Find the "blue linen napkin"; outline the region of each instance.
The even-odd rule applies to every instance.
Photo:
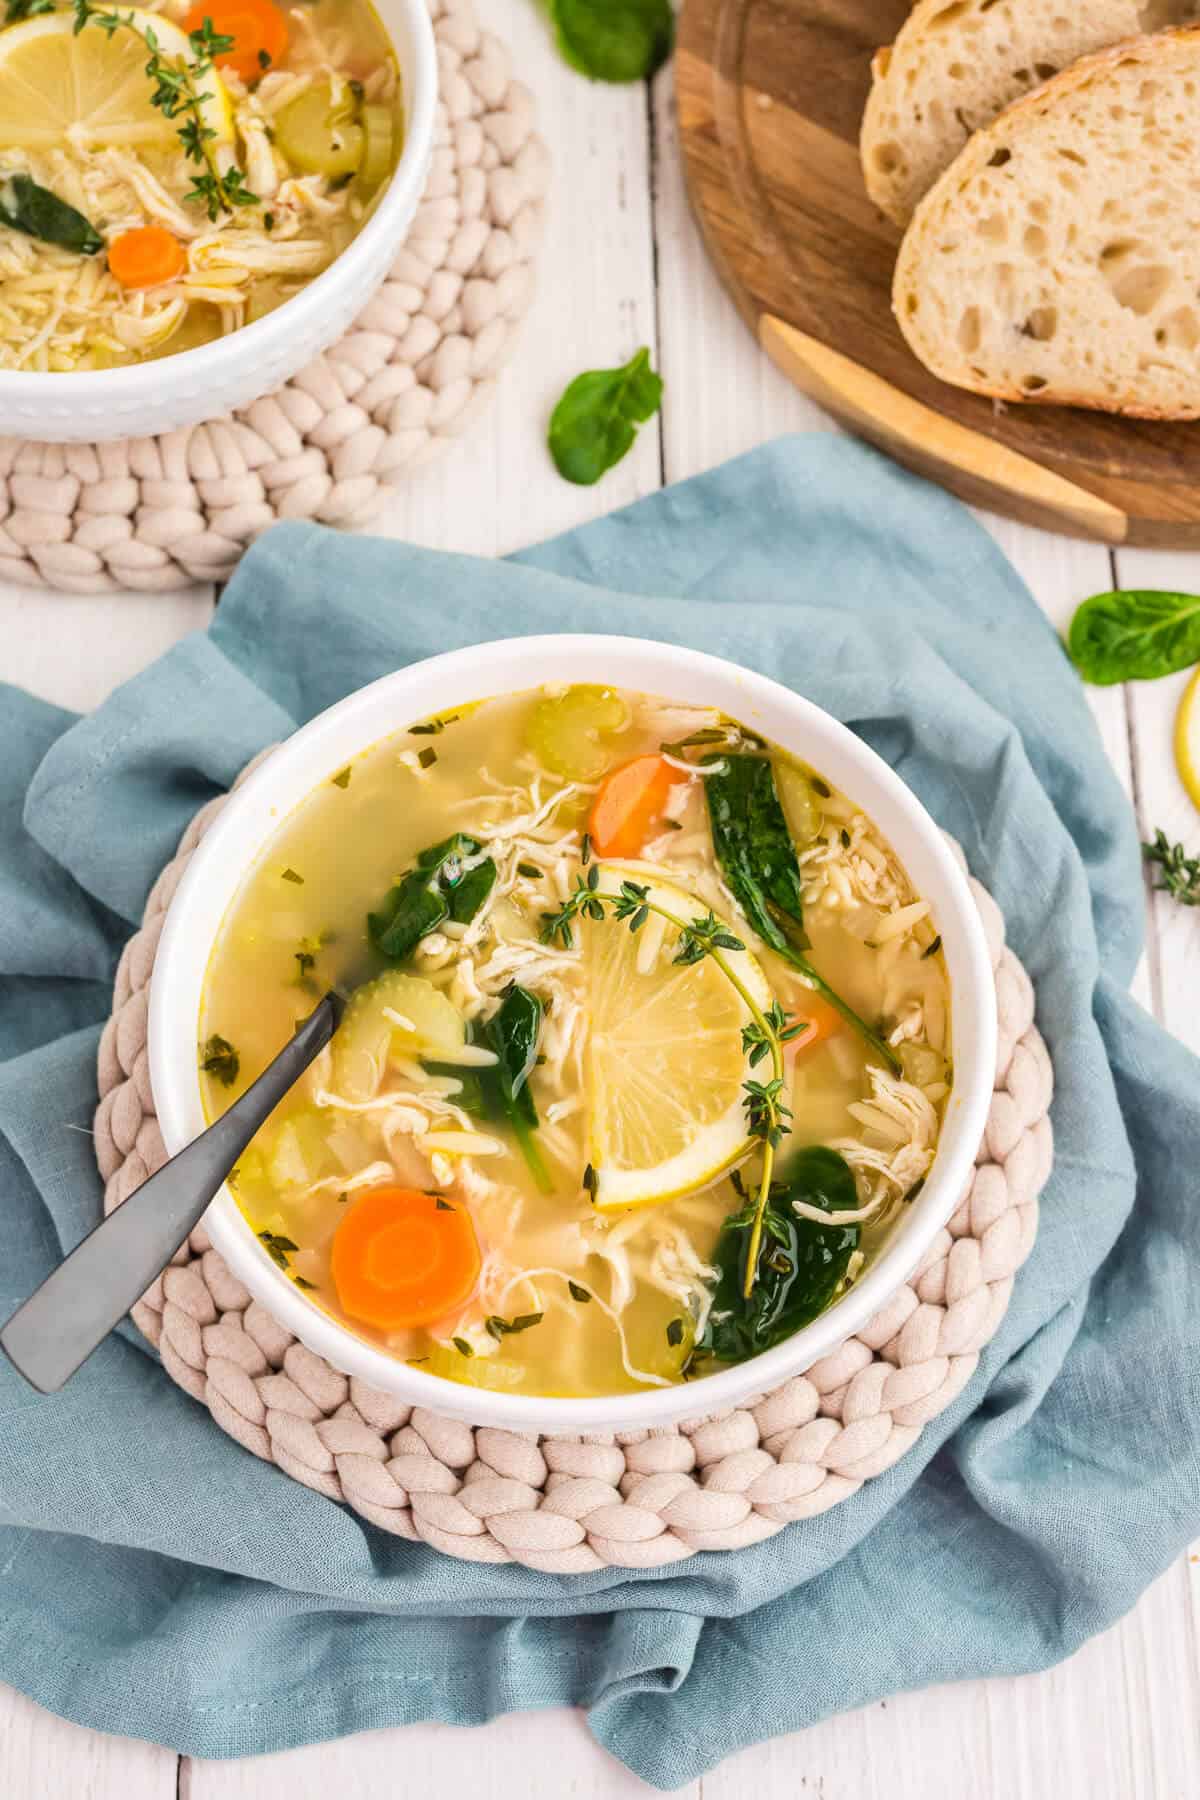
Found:
[[[1010,939],[1033,976],[1056,1069],[1056,1159],[1036,1246],[974,1380],[896,1467],[824,1516],[739,1554],[703,1555],[661,1571],[554,1578],[513,1566],[467,1565],[389,1537],[243,1452],[172,1382],[128,1325],[59,1397],[38,1398],[0,1367],[0,1677],[69,1719],[209,1757],[257,1753],[420,1718],[472,1724],[506,1710],[582,1704],[600,1741],[649,1781],[670,1789],[747,1744],[906,1687],[1049,1665],[1121,1615],[1200,1527],[1200,1066],[1126,995],[1139,949],[1143,901],[1134,823],[1053,631],[989,538],[959,505],[848,439],[788,439],[507,562],[484,562],[286,524],[270,532],[245,560],[208,632],[185,640],[82,721],[11,688],[0,690],[0,1313],[3,1317],[97,1219],[101,1196],[89,1140],[96,1046],[120,946],[190,816],[258,750],[361,683],[431,652],[512,633],[573,629],[648,635],[716,652],[781,679],[848,722],[896,767],[955,836],[1006,912]]]

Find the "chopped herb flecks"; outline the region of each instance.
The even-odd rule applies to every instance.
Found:
[[[201,1071],[212,1076],[223,1085],[231,1086],[236,1082],[240,1068],[240,1057],[233,1045],[222,1036],[215,1034],[207,1039],[200,1050],[200,1065]]]
[[[282,879],[297,885],[304,885],[304,879],[300,874],[290,867],[287,867],[282,873]]]
[[[286,1273],[290,1273],[289,1257],[300,1248],[293,1240],[286,1236],[263,1230],[257,1234],[268,1254],[278,1267]]]
[[[346,789],[350,783],[352,772],[351,767],[347,766],[332,777],[332,784],[341,789]]]

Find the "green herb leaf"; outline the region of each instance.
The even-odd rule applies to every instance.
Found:
[[[807,938],[803,932],[803,899],[796,852],[778,796],[771,762],[763,757],[727,754],[715,760],[724,767],[703,781],[714,847],[731,890],[760,937],[775,950],[787,942],[767,906],[770,901],[796,925],[792,948],[806,948]]]
[[[390,890],[380,911],[368,915],[368,935],[380,952],[393,964],[406,960],[418,942],[448,918],[465,925],[474,918],[490,894],[496,879],[496,865],[490,857],[466,870],[463,863],[478,853],[482,845],[468,834],[458,833],[421,852],[415,868]]]
[[[581,1304],[590,1302],[592,1298],[590,1291],[573,1280],[568,1279],[568,1287],[572,1299]]]
[[[684,1334],[684,1324],[682,1318],[672,1318],[666,1328],[667,1343],[673,1347],[678,1345],[682,1342]]]
[[[240,1068],[240,1056],[228,1039],[213,1033],[200,1048],[200,1071],[212,1076],[223,1085],[231,1086],[236,1082]]]
[[[1143,860],[1160,871],[1162,879],[1154,884],[1156,891],[1166,892],[1182,906],[1200,906],[1200,857],[1188,857],[1181,842],[1172,845],[1163,831],[1158,829],[1153,843],[1142,844]]]
[[[776,790],[772,765],[767,758],[726,753],[717,760],[725,766],[703,780],[714,849],[729,887],[759,936],[768,946],[802,973],[806,981],[860,1034],[890,1071],[900,1073],[900,1062],[894,1050],[821,977],[803,951],[809,946],[803,925],[802,889],[796,852]]]
[[[0,223],[40,241],[84,255],[95,255],[104,248],[104,241],[87,217],[24,173],[15,173],[0,179]]]
[[[745,1261],[750,1245],[748,1208],[730,1216],[722,1228],[712,1260],[720,1272],[706,1329],[696,1351],[726,1363],[738,1363],[778,1344],[823,1312],[835,1295],[861,1237],[859,1224],[840,1225],[835,1222],[837,1212],[856,1209],[859,1203],[853,1173],[840,1154],[822,1145],[802,1149],[793,1161],[788,1181],[772,1188],[764,1220],[763,1243],[751,1293],[745,1297]],[[796,1216],[789,1204],[795,1198],[833,1214],[829,1227]]]
[[[341,789],[344,790],[349,786],[352,774],[352,768],[347,766],[331,778],[332,784]]]
[[[304,878],[292,868],[288,866],[282,873],[281,879],[297,885],[304,885]]]
[[[526,862],[518,862],[517,867],[517,873],[524,878],[532,880],[543,878],[544,872],[539,866]]]
[[[268,1254],[278,1267],[286,1273],[290,1273],[289,1257],[298,1250],[299,1246],[289,1237],[264,1230],[257,1234]]]
[[[467,1358],[473,1357],[475,1353],[472,1346],[466,1339],[456,1336],[451,1340],[456,1350],[463,1356]]]
[[[544,1011],[540,998],[514,983],[507,990],[500,1009],[482,1029],[481,1041],[498,1056],[497,1065],[479,1071],[480,1086],[488,1114],[508,1125],[539,1188],[546,1194],[552,1191],[553,1183],[534,1138],[540,1122],[534,1099],[528,1085],[529,1076],[536,1063],[538,1042]]]
[[[485,1321],[485,1329],[498,1341],[507,1335],[521,1333],[541,1323],[544,1315],[541,1311],[507,1320],[499,1316],[490,1316]]]
[[[1069,654],[1085,681],[1097,685],[1110,685],[1131,680],[1150,680],[1182,670],[1200,660],[1200,596],[1157,590],[1119,590],[1095,595],[1078,607],[1071,624],[1068,640]]]
[[[626,456],[635,439],[637,425],[651,418],[660,407],[663,390],[662,380],[650,367],[649,350],[643,347],[621,368],[585,372],[570,383],[555,408],[549,424],[548,445],[558,471],[566,479],[579,485],[591,485]]]
[[[6,8],[5,25],[10,25],[25,19],[45,14],[54,10],[54,0],[7,0]]]
[[[574,68],[591,78],[616,83],[634,82],[651,77],[671,53],[674,41],[674,16],[668,0],[549,0],[549,9],[561,55]]]

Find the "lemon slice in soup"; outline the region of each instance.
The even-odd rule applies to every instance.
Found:
[[[140,32],[152,30],[162,57],[194,61],[187,35],[162,15],[121,9],[121,18],[130,20],[136,29],[119,28],[110,34],[94,22],[75,34],[73,14],[60,12],[37,16],[0,33],[0,147],[29,149],[128,147],[140,150],[179,148],[178,129],[185,119],[170,120],[150,103],[154,85],[146,73],[148,50]],[[212,142],[228,142],[232,135],[232,117],[227,93],[218,74],[211,69],[198,79],[204,126],[216,134]]]
[[[750,1071],[741,1033],[753,1016],[744,998],[710,956],[686,966],[674,962],[680,931],[652,912],[637,933],[614,919],[588,925],[585,938],[590,1012],[588,1103],[588,1159],[596,1176],[592,1202],[602,1213],[655,1204],[709,1185],[746,1154],[748,1140],[742,1088]],[[647,901],[686,923],[709,910],[686,892],[636,872],[603,866],[598,892],[615,895],[625,877],[645,886]],[[722,958],[762,1011],[771,1006],[772,992],[753,954],[723,949]]]

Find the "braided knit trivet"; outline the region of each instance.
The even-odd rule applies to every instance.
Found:
[[[549,168],[545,148],[534,132],[534,104],[529,89],[511,79],[509,51],[496,37],[478,27],[471,0],[428,0],[437,44],[440,90],[430,172],[424,197],[388,279],[342,341],[270,395],[229,418],[149,438],[90,445],[28,443],[0,437],[0,578],[82,592],[120,589],[164,590],[227,576],[249,543],[277,519],[312,518],[331,525],[363,524],[380,506],[388,488],[465,429],[488,401],[530,298]]]
[[[986,1132],[969,1190],[911,1278],[860,1333],[782,1387],[727,1414],[660,1430],[548,1439],[455,1422],[349,1379],[295,1339],[236,1280],[199,1227],[133,1311],[134,1321],[160,1352],[166,1371],[247,1449],[384,1529],[463,1559],[524,1564],[564,1575],[616,1566],[653,1568],[704,1550],[738,1549],[830,1508],[895,1463],[965,1386],[1006,1311],[1014,1277],[1036,1238],[1039,1195],[1051,1167],[1051,1063],[1036,1027],[1032,983],[1005,941],[1002,915],[988,893],[973,880],[995,974],[999,1013],[998,1075]],[[225,801],[219,796],[199,812],[147,899],[143,925],[126,946],[116,975],[114,1010],[101,1040],[95,1142],[109,1212],[165,1160],[149,1083],[146,1043],[149,986],[164,916],[192,852]]]

